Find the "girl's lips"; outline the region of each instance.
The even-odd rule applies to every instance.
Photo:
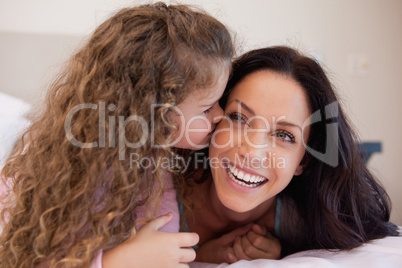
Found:
[[[207,136],[212,136],[213,132],[214,134],[215,128],[216,127],[214,127],[211,132],[208,133]]]

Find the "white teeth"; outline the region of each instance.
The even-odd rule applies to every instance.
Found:
[[[259,185],[251,184],[247,184],[243,182],[238,180],[234,177],[233,173],[229,172],[228,173],[230,178],[236,183],[242,186],[253,188],[253,187],[257,187]]]
[[[255,187],[259,186],[262,182],[266,181],[266,178],[259,176],[255,175],[251,175],[242,171],[240,171],[235,167],[229,164],[228,167],[228,173],[230,178],[236,183],[242,186],[251,187]],[[249,183],[244,183],[247,182]]]
[[[250,182],[250,177],[252,177],[248,174],[246,174],[243,179],[247,182]]]

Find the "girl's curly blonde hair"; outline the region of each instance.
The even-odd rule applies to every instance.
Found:
[[[2,184],[10,186],[10,190],[2,194],[2,206],[1,217],[4,224],[0,240],[0,267],[32,267],[38,266],[61,267],[87,267],[100,249],[106,250],[115,247],[128,239],[136,222],[135,208],[149,202],[156,180],[160,186],[156,197],[161,197],[163,182],[162,177],[163,171],[159,166],[153,174],[144,168],[131,168],[127,157],[133,153],[140,158],[149,157],[170,157],[173,153],[171,148],[155,148],[151,144],[167,145],[174,135],[175,127],[169,117],[169,108],[179,103],[194,90],[212,85],[218,76],[217,69],[224,64],[228,66],[234,51],[230,34],[226,27],[205,12],[183,5],[168,5],[156,3],[121,10],[98,27],[85,45],[70,60],[63,72],[51,86],[44,110],[25,133],[14,153],[2,170]],[[121,125],[122,120],[134,115],[142,118],[148,123],[146,129],[135,119]],[[142,146],[126,146],[140,141],[145,136]],[[72,138],[76,141],[89,146],[76,146]],[[82,109],[76,109],[84,104],[92,105]],[[66,122],[70,122],[70,128],[66,134]],[[151,104],[161,104],[151,110]],[[102,106],[105,114],[99,114]]]

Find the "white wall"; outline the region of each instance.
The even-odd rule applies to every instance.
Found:
[[[370,168],[379,176],[386,187],[393,201],[393,210],[391,218],[395,223],[402,225],[402,181],[399,176],[402,172],[402,140],[400,136],[402,132],[402,107],[400,103],[402,99],[402,1],[398,0],[251,0],[220,0],[210,1],[184,0],[176,2],[195,4],[201,6],[228,25],[236,33],[240,52],[257,47],[278,44],[286,44],[294,46],[311,53],[322,61],[330,72],[330,76],[340,92],[347,110],[363,139],[367,141],[381,141],[383,145],[383,152],[373,156],[369,163]],[[58,66],[80,41],[83,36],[87,36],[112,10],[145,1],[68,0],[15,0],[11,1],[0,0],[0,31],[14,33],[21,32],[40,35],[44,38],[60,36],[53,41],[58,44],[58,48],[47,52],[49,59],[55,61],[39,70],[30,64],[24,65],[24,58],[14,54],[16,65],[0,68],[1,75],[0,90],[8,91],[17,96],[32,96],[48,82],[49,76],[46,72],[52,72],[54,66]],[[7,46],[7,42],[0,42],[0,59],[14,60],[6,51],[14,49]],[[36,53],[29,52],[29,44],[25,44],[25,59]],[[2,83],[9,77],[14,77],[15,82]],[[37,71],[34,75],[26,75],[30,70]],[[70,41],[64,44],[63,38]],[[30,91],[26,88],[28,82]],[[24,85],[23,89],[17,85]],[[14,69],[14,74],[9,73]]]

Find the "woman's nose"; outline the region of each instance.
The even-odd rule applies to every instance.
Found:
[[[249,157],[256,160],[253,161],[266,161],[263,159],[267,158],[271,149],[268,143],[267,135],[266,131],[256,129],[252,131],[254,132],[249,132],[245,131],[241,140],[240,151],[239,151],[241,155]]]

